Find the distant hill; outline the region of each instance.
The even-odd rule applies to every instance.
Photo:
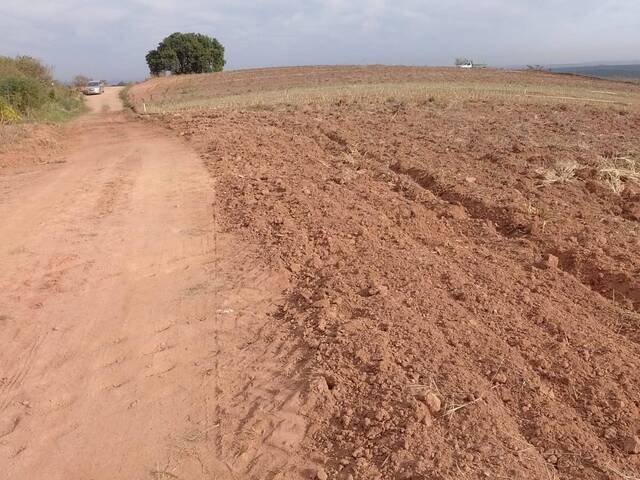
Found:
[[[640,80],[640,64],[630,64],[626,65],[587,65],[565,66],[552,66],[548,69],[553,72],[564,73],[573,73],[583,75],[612,79]]]

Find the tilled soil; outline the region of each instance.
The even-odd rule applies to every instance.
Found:
[[[303,445],[318,468],[318,478],[404,479],[415,478],[602,479],[631,478],[640,471],[640,235],[640,186],[623,180],[624,191],[616,195],[599,170],[617,157],[636,158],[640,149],[638,112],[579,105],[550,106],[476,102],[447,106],[426,103],[353,103],[341,101],[333,105],[167,115],[163,121],[198,148],[215,181],[217,222],[249,243],[261,247],[266,260],[291,272],[291,286],[277,316],[295,340],[303,343],[310,375],[306,397],[308,429]],[[551,183],[561,166],[573,165],[570,175]]]

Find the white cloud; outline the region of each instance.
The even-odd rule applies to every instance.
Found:
[[[576,61],[637,59],[640,40],[640,2],[635,0],[380,0],[56,0],[0,0],[0,54],[32,53],[57,66],[57,73],[67,78],[78,72],[113,79],[143,77],[146,72],[143,56],[166,35],[175,31],[199,31],[217,36],[226,46],[230,67],[240,67],[286,64],[383,62],[388,63],[448,64],[454,56],[467,55],[492,63],[560,63]]]

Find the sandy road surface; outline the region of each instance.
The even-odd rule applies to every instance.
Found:
[[[105,93],[101,95],[94,95],[85,97],[87,106],[92,113],[96,113],[119,112],[123,110],[123,105],[119,97],[124,87],[106,87]]]
[[[69,140],[72,150],[53,167],[0,178],[0,442],[0,468],[3,478],[27,479],[265,478],[265,471],[284,479],[293,468],[292,453],[304,435],[304,424],[296,414],[299,400],[295,371],[286,359],[296,357],[276,335],[270,335],[267,320],[287,283],[283,275],[254,266],[254,253],[236,240],[216,233],[212,203],[213,183],[197,155],[164,132],[121,113],[116,89],[108,89],[104,96],[89,98],[93,113],[84,117]]]

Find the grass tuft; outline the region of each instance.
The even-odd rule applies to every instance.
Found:
[[[119,93],[119,97],[121,100],[125,109],[132,110],[134,109],[134,106],[130,99],[129,92],[133,84],[127,84]]]
[[[549,185],[557,183],[565,183],[573,181],[575,177],[575,173],[579,166],[577,162],[573,160],[563,160],[556,162],[552,168],[542,168],[535,171],[541,178],[543,185]]]
[[[0,121],[0,153],[6,147],[16,143],[29,135],[27,129],[24,125],[20,124],[2,124]]]
[[[621,194],[625,188],[625,183],[630,182],[640,183],[640,159],[627,156],[620,156],[610,159],[605,159],[602,166],[599,171],[600,178],[609,186],[614,193]]]

